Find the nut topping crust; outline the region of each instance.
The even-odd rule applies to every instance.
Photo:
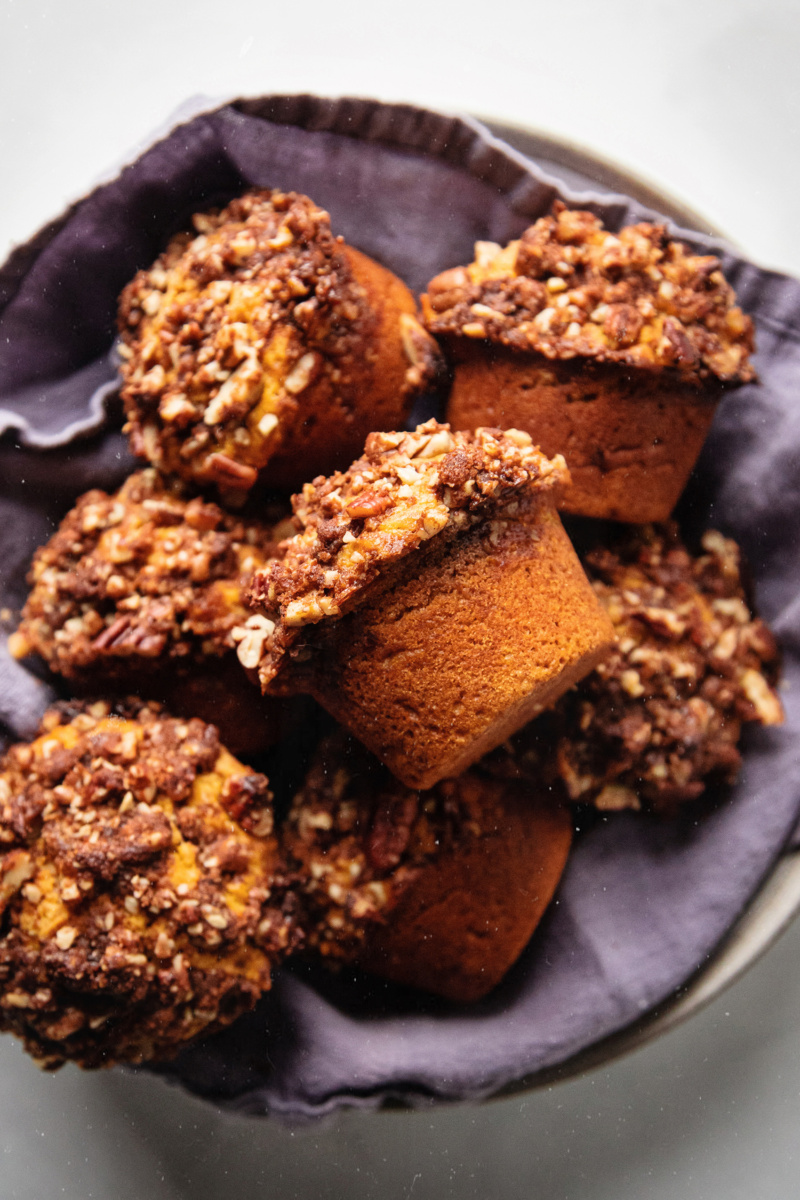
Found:
[[[159,468],[203,484],[215,484],[225,493],[247,493],[261,470],[281,449],[290,449],[293,432],[302,440],[304,419],[319,420],[320,412],[306,413],[304,403],[322,376],[330,384],[325,419],[348,426],[367,359],[374,358],[378,321],[364,287],[356,280],[347,247],[331,233],[329,215],[302,194],[254,189],[218,212],[194,215],[196,234],[179,233],[151,269],[140,272],[122,293],[119,318],[124,402],[132,450]],[[398,334],[407,343],[405,389],[410,393],[424,388],[439,368],[435,343],[408,314]]]
[[[221,747],[213,725],[164,717],[156,706],[132,702],[115,710],[105,701],[50,709],[35,742],[12,746],[0,767],[0,1027],[19,1035],[42,1066],[52,1068],[69,1059],[91,1067],[171,1055],[190,1038],[216,1030],[252,1006],[269,983],[270,970],[296,938],[289,902],[280,889],[270,796],[265,777],[244,767]]]
[[[612,235],[590,211],[568,210],[561,201],[554,204],[552,216],[543,217],[503,249],[495,243],[477,243],[474,263],[449,270],[433,279],[421,301],[425,322],[432,334],[490,340],[517,350],[537,352],[551,359],[584,358],[654,370],[672,369],[690,383],[713,377],[725,382],[746,382],[756,377],[748,357],[753,349],[753,322],[735,304],[735,294],[722,275],[718,258],[689,254],[682,244],[669,238],[664,226],[645,223],[626,227]]]
[[[18,631],[9,640],[9,649],[18,658],[36,650],[54,670],[70,678],[89,678],[95,673],[124,679],[131,670],[162,669],[164,658],[186,663],[220,656],[234,648],[234,630],[248,618],[242,595],[255,569],[263,566],[274,546],[271,524],[226,515],[219,507],[198,498],[188,500],[150,468],[131,475],[115,495],[93,490],[80,498],[50,542],[36,552],[29,578],[32,587]]]

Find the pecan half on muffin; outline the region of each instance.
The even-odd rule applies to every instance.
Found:
[[[251,1008],[270,983],[271,968],[297,940],[291,898],[282,889],[267,779],[245,768],[221,746],[215,729],[197,720],[182,722],[135,703],[112,710],[106,701],[50,709],[34,742],[14,745],[0,763],[0,1028],[18,1035],[41,1065],[53,1069],[69,1059],[88,1068],[172,1056],[192,1038],[214,1032]]]
[[[474,263],[447,271],[432,280],[422,301],[426,327],[446,341],[455,361],[454,383],[446,417],[457,430],[488,424],[524,428],[546,454],[564,453],[573,479],[563,495],[562,508],[573,513],[639,523],[668,519],[697,458],[724,390],[755,378],[748,357],[753,348],[752,321],[742,313],[715,257],[690,254],[682,244],[669,238],[663,226],[643,223],[609,233],[591,212],[567,210],[561,203],[506,247],[478,242]]]
[[[345,465],[360,449],[369,430],[402,426],[413,396],[428,387],[439,366],[437,345],[416,321],[416,302],[407,287],[392,273],[331,234],[329,215],[302,194],[254,189],[219,211],[194,216],[195,233],[178,234],[152,268],[140,272],[121,294],[120,315],[123,397],[132,449],[158,467],[203,485],[214,484],[230,495],[249,491],[260,474],[275,488],[295,487],[317,474]]]
[[[214,720],[234,752],[253,753],[279,739],[291,714],[284,703],[274,700],[254,704],[254,694],[234,659],[235,636],[250,614],[242,597],[255,570],[264,565],[276,545],[272,522],[231,516],[200,498],[187,499],[178,484],[166,480],[151,468],[133,474],[113,496],[95,489],[80,497],[51,540],[35,554],[29,578],[32,586],[18,631],[9,638],[9,650],[18,658],[35,651],[49,667],[85,691],[121,690],[141,692],[166,702],[174,712]]]
[[[553,504],[553,493],[569,478],[562,458],[546,459],[523,432],[482,429],[465,435],[431,420],[411,433],[376,433],[368,437],[364,455],[346,471],[310,483],[292,501],[301,531],[281,545],[282,556],[255,574],[249,600],[257,609],[249,637],[239,643],[240,662],[257,674],[265,691],[308,691],[410,787],[428,787],[443,777],[456,775],[585,675],[608,649],[614,633],[583,572]]]
[[[529,941],[553,895],[568,856],[573,826],[565,808],[532,797],[530,787],[482,777],[473,771],[423,792],[408,790],[362,748],[340,731],[323,742],[281,833],[288,869],[294,868],[301,882],[297,892],[304,911],[306,947],[333,962],[354,962],[383,977],[465,1002],[478,1000],[498,984]]]
[[[750,611],[741,579],[740,555],[736,543],[711,530],[702,537],[703,553],[692,557],[683,545],[674,524],[662,529],[646,528],[591,551],[583,561],[597,595],[614,624],[619,641],[608,658],[552,711],[529,725],[482,764],[501,775],[562,784],[569,799],[606,810],[647,808],[668,813],[702,795],[709,783],[734,783],[741,764],[739,745],[743,723],[781,724],[784,712],[775,690],[779,654],[768,627]]]

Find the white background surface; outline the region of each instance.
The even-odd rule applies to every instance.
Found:
[[[396,0],[393,4],[354,0],[283,0],[145,0],[124,4],[108,0],[0,0],[0,136],[5,186],[0,215],[0,255],[9,242],[22,239],[125,154],[189,96],[304,91],[406,100],[528,124],[584,144],[643,174],[692,204],[762,264],[800,271],[800,241],[795,234],[800,164],[800,4],[795,0],[510,0]]]
[[[796,235],[800,165],[800,8],[796,0],[568,0],[554,3],[465,0],[459,5],[408,0],[388,6],[357,0],[296,3],[147,0],[125,5],[113,0],[0,0],[0,258],[121,159],[190,96],[300,91],[368,95],[475,113],[543,130],[585,145],[649,179],[704,214],[758,262],[800,274],[800,239]],[[40,1200],[54,1196],[160,1200],[274,1197],[545,1198],[549,1200],[771,1200],[800,1194],[800,926],[796,926],[743,981],[688,1024],[619,1064],[554,1089],[474,1109],[439,1110],[418,1114],[347,1114],[303,1132],[226,1116],[146,1075],[41,1075],[10,1040],[0,1041],[0,1200]]]

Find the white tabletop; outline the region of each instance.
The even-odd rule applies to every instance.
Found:
[[[800,240],[794,235],[800,172],[800,77],[797,70],[800,10],[796,0],[575,0],[564,3],[461,0],[458,6],[419,0],[389,6],[357,0],[295,4],[245,0],[230,6],[213,0],[139,0],[135,5],[79,0],[64,4],[5,0],[0,23],[0,141],[6,188],[0,211],[0,252],[27,235],[115,163],[190,96],[305,91],[404,100],[526,124],[586,145],[650,179],[696,207],[762,264],[800,272]]]
[[[800,7],[795,0],[575,0],[559,3],[462,0],[458,5],[407,0],[391,6],[358,0],[277,4],[268,0],[140,0],[135,4],[6,0],[0,13],[0,159],[4,191],[0,214],[0,257],[122,159],[188,97],[308,91],[410,101],[526,125],[589,147],[685,201],[761,263],[800,274],[800,241],[795,232],[800,169]],[[741,982],[681,1028],[607,1069],[548,1090],[478,1108],[439,1109],[424,1113],[348,1114],[302,1132],[227,1116],[143,1073],[41,1075],[11,1039],[0,1039],[0,1198],[27,1200],[53,1196],[135,1198],[374,1197],[608,1200],[727,1200],[793,1197],[800,1191],[797,1130],[800,1089],[800,926],[795,926]]]

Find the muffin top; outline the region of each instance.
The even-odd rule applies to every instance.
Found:
[[[472,432],[451,432],[449,425],[430,420],[411,433],[374,433],[367,439],[364,455],[344,471],[308,483],[292,502],[300,532],[280,544],[279,556],[255,573],[249,595],[250,603],[261,611],[249,621],[248,634],[239,641],[239,658],[246,667],[257,668],[264,687],[275,677],[302,626],[339,618],[365,600],[379,582],[386,583],[410,555],[432,539],[450,539],[480,523],[515,516],[522,499],[561,487],[569,478],[562,455],[548,460],[522,431],[480,428]]]
[[[378,323],[364,288],[355,279],[342,239],[333,237],[328,214],[302,194],[254,189],[217,212],[194,215],[196,234],[178,233],[151,269],[140,271],[121,296],[119,318],[122,391],[132,449],[158,467],[197,482],[245,492],[254,485],[259,471],[303,422],[304,393],[322,376],[327,376],[334,395],[347,398],[364,369]],[[403,332],[409,355],[407,385],[420,386],[425,376],[422,347],[428,336],[408,315]],[[337,419],[345,421],[347,413],[337,404]]]
[[[292,921],[279,894],[271,897],[278,865],[267,779],[242,765],[220,746],[215,728],[197,720],[180,721],[164,716],[155,705],[96,703],[55,707],[46,714],[35,742],[13,746],[0,764],[0,1026],[20,1035],[43,1065],[53,1067],[70,1058],[90,1067],[174,1053],[187,1039],[225,1024],[250,1007],[269,984],[270,968],[293,940]]]
[[[36,552],[29,578],[32,587],[18,631],[9,640],[9,649],[17,658],[36,650],[52,669],[70,678],[99,674],[124,677],[130,670],[162,667],[164,657],[185,662],[222,655],[233,647],[232,631],[248,616],[242,594],[256,568],[263,566],[275,545],[272,525],[263,520],[242,520],[199,498],[189,499],[151,468],[132,474],[114,496],[95,489],[82,496],[49,542]]]
[[[742,761],[738,746],[743,721],[779,725],[784,715],[775,688],[779,656],[771,632],[750,610],[742,583],[740,556],[736,543],[713,530],[703,534],[701,555],[691,556],[673,524],[663,527],[645,527],[592,550],[584,559],[584,567],[617,632],[617,645],[592,674],[559,701],[553,712],[532,722],[482,764],[492,771],[562,783],[571,800],[606,810],[646,807],[667,813],[703,794],[708,781],[734,782]]]
[[[477,242],[474,263],[446,271],[432,280],[422,301],[425,324],[435,334],[488,340],[516,350],[537,352],[551,359],[589,358],[600,363],[612,363],[649,369],[672,369],[689,382],[714,378],[727,382],[746,382],[756,377],[748,357],[753,349],[753,323],[735,304],[735,293],[725,280],[716,257],[689,254],[682,243],[669,238],[665,226],[645,223],[625,227],[613,235],[592,212],[567,209],[562,202],[555,202],[552,215],[542,218],[504,248],[494,243]]]

